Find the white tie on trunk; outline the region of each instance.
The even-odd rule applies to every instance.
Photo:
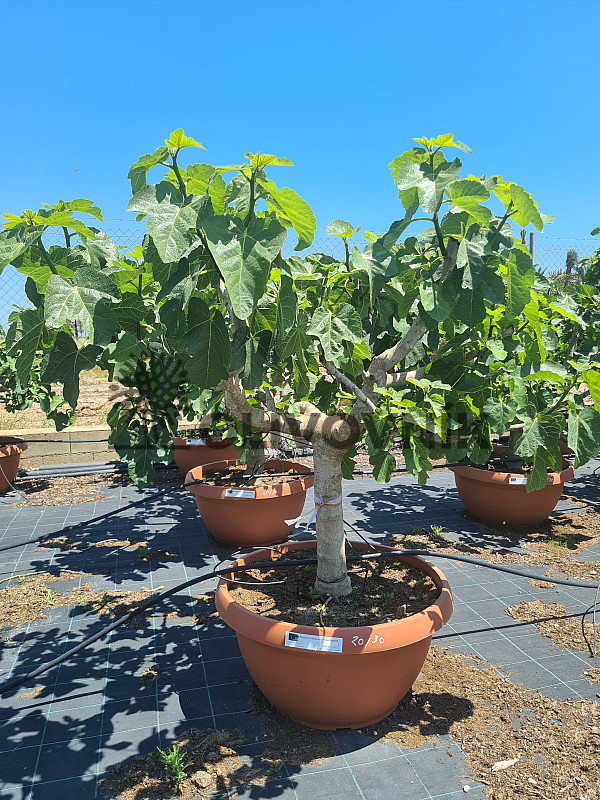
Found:
[[[324,501],[322,497],[315,492],[314,498],[315,506],[312,511],[306,511],[295,519],[285,520],[286,524],[291,526],[296,524],[304,517],[308,514],[310,514],[310,519],[305,523],[305,528],[308,528],[314,520],[323,506],[328,505],[334,506],[339,504],[342,502],[343,494],[334,499],[329,501]]]

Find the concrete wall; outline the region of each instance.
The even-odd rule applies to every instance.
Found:
[[[113,447],[108,444],[108,437],[110,430],[109,426],[80,427],[74,426],[60,432],[48,428],[38,429],[30,429],[24,432],[11,430],[0,430],[0,440],[3,436],[10,437],[17,436],[24,439],[28,444],[28,449],[21,455],[20,466],[27,468],[34,468],[49,464],[55,465],[60,464],[86,463],[97,461],[102,462],[119,460]]]
[[[107,426],[74,426],[59,432],[48,428],[38,429],[30,429],[26,431],[0,430],[0,440],[4,437],[14,437],[23,438],[28,444],[28,449],[21,455],[20,466],[32,469],[46,465],[54,465],[114,461],[119,460],[116,451],[107,441],[111,429]],[[180,431],[194,428],[193,424],[187,423],[180,425]]]

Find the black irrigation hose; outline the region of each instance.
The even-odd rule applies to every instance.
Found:
[[[51,533],[47,533],[27,540],[0,547],[0,553],[29,544],[52,539],[66,534],[111,517],[143,504],[163,495],[181,490],[194,485],[205,484],[207,480],[196,480],[187,483],[183,483],[173,487],[155,492],[123,507],[106,513],[88,520],[68,526]],[[296,476],[305,477],[315,475],[313,471],[298,473],[279,473],[275,475],[271,473],[263,473],[271,477]]]
[[[352,562],[368,560],[373,560],[392,557],[419,556],[459,561],[531,579],[540,580],[550,583],[570,586],[578,588],[586,588],[598,590],[598,584],[580,581],[574,581],[556,578],[542,577],[534,573],[502,565],[493,564],[474,557],[426,550],[395,550],[375,553],[371,552],[363,555],[347,555],[347,561]],[[317,564],[317,558],[309,558],[301,560],[296,560],[256,562],[240,567],[224,567],[217,569],[216,574],[227,576],[228,572],[261,568],[272,569],[276,566],[284,568],[304,565]]]
[[[215,571],[206,575],[189,580],[170,589],[158,595],[153,596],[108,626],[69,650],[65,653],[21,678],[17,678],[0,686],[0,695],[25,683],[35,678],[41,674],[61,664],[83,649],[109,634],[117,628],[125,624],[136,615],[159,602],[202,581],[215,576]]]
[[[207,481],[199,480],[182,484],[163,490],[157,491],[152,494],[121,508],[111,511],[89,520],[78,523],[48,534],[44,534],[28,540],[0,547],[0,553],[30,544],[64,535],[79,529],[121,513],[150,501],[156,498],[172,492],[179,491],[189,486],[205,483]],[[302,477],[306,477],[314,475],[314,471],[297,473],[280,473],[279,476]],[[458,463],[444,464],[434,468],[444,468],[463,465],[464,467],[464,462]],[[356,471],[353,474],[364,476],[372,475],[372,472]],[[406,468],[400,468],[393,471],[393,473],[406,472]],[[274,477],[270,472],[264,474]]]
[[[189,580],[147,600],[102,630],[65,653],[33,671],[0,686],[0,695],[16,688],[64,662],[83,649],[104,637],[143,611],[171,596],[198,583],[214,577],[227,577],[234,573],[261,568],[275,569],[316,564],[317,558],[299,560],[256,562],[244,565],[230,565],[218,568],[202,576]],[[451,559],[489,568],[495,570],[551,583],[598,590],[598,585],[584,582],[542,577],[533,573],[486,562],[472,557],[422,550],[395,550],[386,552],[368,553],[358,556],[348,556],[348,562],[368,561],[380,558],[398,557],[416,555]]]
[[[55,532],[43,534],[28,540],[0,547],[0,552],[3,552],[30,544],[48,539],[52,539],[74,531],[92,524],[106,519],[143,504],[163,495],[184,489],[190,486],[206,482],[198,480],[154,492],[150,495],[146,496],[123,507],[103,514],[99,516],[66,527]]]

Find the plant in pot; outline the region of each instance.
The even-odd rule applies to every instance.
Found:
[[[134,195],[128,209],[148,218],[148,232],[142,244],[124,255],[102,231],[86,225],[79,217],[83,213],[101,221],[101,211],[88,200],[74,200],[17,215],[4,215],[5,229],[0,235],[0,270],[9,263],[28,277],[28,297],[35,307],[13,321],[8,335],[15,341],[15,356],[23,361],[36,352],[43,357],[42,368],[63,386],[73,409],[79,395],[79,372],[99,365],[127,388],[126,397],[113,405],[108,417],[110,439],[137,483],[149,482],[156,464],[169,464],[174,456],[186,472],[201,463],[223,461],[233,483],[251,484],[258,468],[271,472],[310,472],[306,467],[289,462],[263,465],[263,435],[236,419],[224,408],[222,390],[213,391],[233,357],[223,314],[212,307],[224,285],[200,238],[201,231],[192,223],[205,214],[222,220],[247,208],[250,163],[218,170],[203,164],[179,165],[182,149],[202,147],[178,130],[159,149],[133,166],[129,174]],[[274,207],[262,223],[259,216],[248,231],[258,237],[255,243],[257,263],[269,271],[285,237],[285,225],[297,224],[300,236],[312,238],[315,220],[308,206],[290,189],[278,189],[271,180],[262,193]],[[284,521],[299,514],[313,477],[291,480],[283,475],[279,486],[267,475],[268,491],[257,492],[277,521],[273,532],[244,514],[240,543],[264,543],[285,539],[294,526]],[[261,386],[257,374],[257,347],[268,347],[266,325],[246,340],[237,335],[237,360],[248,355],[247,385],[256,390]],[[176,434],[184,419],[209,426],[207,445],[192,444]],[[169,167],[164,180],[154,187],[146,184],[147,171],[160,165]],[[70,319],[78,319],[90,337],[84,346],[74,337]],[[63,230],[66,246],[46,246],[46,233]],[[221,538],[237,539],[236,525],[225,523]],[[240,327],[240,319],[226,311],[228,320]],[[248,466],[240,471],[232,460],[239,460]],[[287,159],[271,159],[274,164],[290,164]],[[258,327],[263,316],[257,312],[254,316]],[[232,504],[237,513],[244,503]],[[223,173],[233,176],[227,185]],[[263,168],[256,171],[266,180]]]
[[[33,314],[23,310],[23,319],[17,318],[17,325],[11,328],[11,336],[7,337],[0,326],[0,404],[7,413],[15,413],[26,410],[37,404],[55,424],[55,430],[60,431],[72,423],[75,417],[74,411],[68,406],[62,394],[48,383],[43,383],[40,378],[40,358],[29,358],[29,355],[13,357],[14,353],[18,352],[18,338],[22,322]],[[22,437],[2,436],[0,440],[0,493],[6,492],[12,484],[18,472],[21,454],[26,450],[28,445]]]
[[[130,170],[133,193],[128,209],[146,217],[148,231],[135,268],[114,256],[64,280],[71,294],[93,284],[102,314],[134,309],[139,327],[120,330],[114,343],[98,345],[96,359],[117,365],[132,356],[137,365],[135,413],[116,408],[111,418],[115,445],[133,464],[130,473],[140,481],[149,478],[152,462],[170,458],[177,411],[167,375],[189,386],[222,393],[227,410],[237,419],[237,433],[284,434],[310,441],[314,455],[316,541],[279,546],[272,561],[312,549],[314,559],[299,567],[310,585],[303,595],[301,578],[292,574],[284,583],[300,587],[289,622],[279,620],[271,602],[270,616],[256,613],[234,599],[235,581],[222,581],[216,600],[223,619],[236,630],[242,653],[259,687],[275,705],[304,724],[323,728],[360,727],[388,715],[418,676],[434,632],[449,618],[453,602],[443,573],[420,558],[405,556],[372,562],[378,604],[389,601],[384,624],[360,611],[352,624],[343,623],[360,595],[355,557],[368,545],[353,544],[354,554],[348,554],[341,499],[343,477],[352,478],[356,444],[365,442],[376,479],[388,481],[396,464],[391,449],[400,435],[407,468],[425,482],[431,463],[427,432],[445,441],[466,424],[471,444],[477,397],[487,389],[501,345],[514,337],[514,329],[502,327],[496,306],[505,302],[515,320],[528,302],[533,273],[530,255],[516,241],[508,220],[513,209],[538,224],[539,213],[529,194],[515,184],[492,178],[461,177],[461,160],[445,154],[468,149],[450,135],[423,140],[390,164],[405,214],[382,236],[364,234],[368,244],[360,250],[349,242],[357,229],[338,219],[327,230],[341,240],[342,259],[317,254],[280,256],[288,228],[294,228],[299,254],[311,244],[315,223],[310,207],[290,189],[277,187],[266,172],[269,167],[290,165],[289,160],[255,153],[239,166],[180,165],[180,149],[198,144],[177,130],[156,152],[142,157]],[[49,281],[43,308],[53,310],[60,280],[54,275]],[[161,182],[147,186],[147,172],[160,164],[168,171]],[[262,470],[260,450],[248,459],[246,473]],[[417,235],[400,239],[412,223],[429,225]],[[502,209],[498,215],[484,204],[493,192]],[[417,587],[427,583],[431,594],[420,607]],[[55,331],[63,321],[45,310],[46,323]],[[272,558],[270,549],[247,556],[248,562]],[[233,502],[250,503],[249,515],[262,500],[232,497]],[[61,330],[53,347],[57,353],[66,345]],[[446,407],[445,393],[453,389],[455,408]]]
[[[600,452],[600,386],[597,368],[600,360],[600,341],[598,337],[598,291],[593,285],[582,283],[561,285],[538,274],[532,282],[527,301],[517,317],[508,317],[506,305],[497,307],[501,325],[513,324],[515,332],[497,353],[487,391],[475,398],[471,406],[472,420],[476,433],[469,455],[479,466],[453,467],[459,493],[468,510],[477,518],[489,523],[522,526],[540,523],[553,511],[560,497],[564,483],[574,477],[573,467],[565,460],[565,455],[574,455],[574,467],[583,465]],[[492,446],[490,434],[506,435],[505,444]],[[484,466],[481,462],[491,457],[491,461]],[[473,457],[473,447],[479,452]]]
[[[184,476],[194,468],[218,461],[238,460],[242,450],[234,444],[227,434],[235,426],[226,410],[222,394],[204,390],[208,406],[213,403],[207,415],[200,420],[192,431],[187,430],[184,436],[174,437],[174,461]],[[182,408],[182,413],[187,412],[188,420],[192,421],[196,419],[196,410],[190,405],[189,409]],[[186,405],[186,395],[182,399],[182,406]]]

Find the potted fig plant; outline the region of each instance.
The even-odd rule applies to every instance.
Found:
[[[38,291],[44,320],[46,362],[70,398],[75,395],[78,371],[100,362],[130,378],[133,394],[109,414],[115,446],[137,481],[149,480],[153,463],[170,461],[183,388],[201,420],[206,410],[202,392],[218,392],[234,419],[247,478],[262,472],[261,452],[247,435],[287,434],[310,442],[313,447],[316,542],[297,542],[247,555],[248,564],[291,556],[300,561],[312,547],[315,558],[304,565],[311,585],[291,622],[251,611],[235,594],[235,580],[221,581],[216,601],[223,619],[236,630],[240,648],[259,687],[276,706],[308,726],[328,728],[362,726],[387,716],[417,677],[434,633],[448,620],[453,606],[449,587],[442,572],[418,557],[394,556],[394,563],[419,573],[405,585],[372,567],[387,588],[377,602],[389,599],[395,610],[384,622],[358,614],[364,624],[338,624],[336,614],[352,600],[357,579],[356,553],[348,557],[342,506],[342,480],[352,477],[356,444],[365,442],[376,480],[388,481],[396,465],[391,449],[400,437],[407,468],[424,483],[431,465],[431,437],[447,442],[447,454],[453,459],[468,436],[468,456],[476,462],[484,457],[490,424],[485,407],[503,350],[520,344],[514,325],[531,299],[535,275],[529,253],[515,240],[509,218],[541,227],[544,221],[530,195],[516,184],[494,178],[461,177],[462,161],[446,154],[469,149],[449,135],[423,140],[390,164],[405,214],[382,237],[366,233],[363,250],[348,244],[357,229],[338,219],[327,229],[344,243],[345,257],[340,260],[318,254],[300,255],[311,244],[316,221],[308,205],[292,189],[276,187],[266,170],[291,164],[287,158],[247,153],[244,163],[222,167],[180,163],[182,149],[201,145],[177,131],[153,153],[144,156],[130,169],[133,196],[127,208],[148,220],[143,246],[123,259],[100,232],[79,232],[81,268],[60,274],[51,250],[42,257],[52,274]],[[0,236],[0,256],[8,263],[37,247],[49,216],[30,213],[8,219],[11,227]],[[64,298],[85,315],[92,342],[83,349],[74,348],[65,326]],[[432,594],[410,615],[402,598],[419,600],[417,586],[428,582]],[[297,255],[281,257],[287,228],[295,230]],[[148,186],[146,174],[157,166],[167,171],[160,182]],[[404,236],[410,224],[430,225],[415,236]],[[75,208],[59,218],[68,230]],[[256,498],[232,497],[232,502],[262,503]],[[484,203],[491,197],[500,209],[498,215]]]
[[[199,420],[192,431],[186,430],[185,435],[173,437],[174,453],[174,461],[184,476],[194,468],[205,465],[216,461],[240,459],[241,451],[226,434],[235,427],[231,420],[225,407],[222,395],[209,390],[205,390],[199,394],[206,399],[207,414]],[[191,421],[197,419],[197,412],[192,402],[188,403],[188,408],[185,407],[188,394],[184,393],[181,399],[182,413]],[[192,396],[196,393],[191,389]]]
[[[7,338],[0,327],[0,404],[7,413],[15,413],[29,409],[36,403],[54,423],[57,431],[61,431],[75,420],[75,413],[67,404],[62,394],[48,383],[44,383],[39,379],[40,362],[34,353],[22,353],[16,358],[11,354],[19,352],[18,337],[24,321],[32,317],[36,312],[23,311],[22,316],[15,319],[11,337]],[[6,492],[11,486],[17,474],[21,455],[28,447],[27,442],[20,437],[2,436],[0,440],[0,493]]]
[[[573,467],[564,457],[573,455],[576,468],[600,452],[599,375],[597,370],[600,354],[598,335],[598,288],[591,283],[562,284],[538,274],[533,282],[528,302],[517,316],[507,318],[506,305],[498,307],[497,313],[502,314],[501,325],[514,325],[514,335],[496,352],[492,375],[486,393],[474,398],[471,405],[472,423],[477,435],[464,451],[476,463],[492,457],[487,469],[471,465],[453,467],[459,494],[472,516],[489,523],[522,526],[540,523],[553,511],[560,497],[565,482],[573,478]],[[506,435],[506,444],[492,448],[489,434]]]

